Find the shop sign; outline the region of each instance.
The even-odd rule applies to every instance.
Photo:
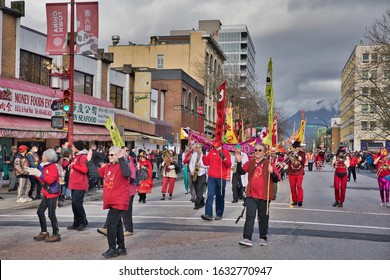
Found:
[[[45,96],[17,90],[0,87],[0,113],[45,119],[50,119],[54,116],[64,116],[64,111],[52,111],[52,103],[56,101],[57,98]],[[110,117],[114,118],[114,109],[80,102],[74,102],[74,122],[95,125],[104,125]]]

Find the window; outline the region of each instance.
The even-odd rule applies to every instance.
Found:
[[[384,70],[384,79],[390,79],[390,70]]]
[[[158,113],[158,90],[154,89],[151,89],[151,110],[150,117],[153,118],[157,119]]]
[[[383,60],[385,61],[389,61],[390,59],[390,53],[387,53],[383,55]]]
[[[76,71],[74,71],[74,91],[80,93],[85,94],[91,96],[93,96],[93,76],[91,75]]]
[[[363,131],[367,131],[368,129],[368,122],[366,121],[361,121],[361,130]]]
[[[367,114],[368,112],[368,104],[362,104],[361,107],[362,114]]]
[[[50,70],[43,66],[43,62],[46,61],[52,62],[52,60],[48,58],[26,51],[22,50],[20,52],[20,71],[19,75],[21,80],[43,85],[49,86],[49,78]]]
[[[366,80],[369,79],[369,70],[363,70],[362,73],[362,79]]]
[[[370,106],[370,113],[373,114],[376,112],[376,105],[372,104]]]
[[[365,63],[369,62],[369,53],[363,53],[362,58],[362,62]]]
[[[186,108],[189,108],[187,109],[192,110],[193,106],[192,108],[192,94],[190,91],[187,97],[187,104]]]
[[[157,55],[157,64],[156,68],[159,69],[163,69],[164,67],[164,55]]]
[[[122,109],[123,92],[123,88],[115,85],[110,84],[110,102],[116,107],[114,108]]]
[[[372,80],[376,80],[377,78],[377,70],[371,70],[370,72],[371,76],[370,79]]]
[[[376,128],[376,121],[371,121],[369,122],[370,126],[370,130],[375,130]]]
[[[362,87],[362,95],[363,97],[367,97],[369,92],[369,88],[368,87],[364,87],[363,89]]]
[[[371,62],[373,63],[377,63],[378,59],[378,54],[376,53],[372,53],[371,56]]]

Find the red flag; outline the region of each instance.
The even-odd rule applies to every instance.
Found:
[[[219,98],[217,104],[217,117],[215,133],[213,145],[217,145],[221,146],[222,144],[222,139],[224,131],[225,117],[225,101],[226,81],[225,81],[220,85],[219,92]]]
[[[277,130],[278,118],[276,114],[273,121],[272,136],[272,147],[276,147],[277,143]]]
[[[77,3],[76,17],[77,21],[77,26],[76,49],[75,54],[79,54],[92,55],[97,53],[98,45],[98,2],[85,2],[81,3]]]
[[[67,22],[68,14],[67,3],[46,3],[47,28],[47,34],[46,53],[50,55],[60,55],[67,54]]]

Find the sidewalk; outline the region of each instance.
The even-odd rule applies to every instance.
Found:
[[[0,197],[4,198],[0,200],[0,211],[6,210],[27,209],[34,208],[38,208],[41,201],[41,199],[31,201],[31,202],[20,203],[16,203],[16,199],[17,191],[8,192],[9,181],[5,180],[2,188],[0,191]],[[100,190],[96,190],[88,191],[86,194],[84,201],[92,201],[101,200],[103,191],[101,188]],[[154,188],[157,188],[161,187],[162,181],[161,175],[159,180],[154,180]],[[71,205],[71,200],[66,200],[60,203],[64,206]],[[177,176],[177,180],[182,180],[183,176],[182,172]]]

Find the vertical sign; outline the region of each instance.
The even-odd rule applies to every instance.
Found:
[[[76,15],[77,23],[76,49],[75,54],[93,55],[97,53],[98,47],[98,2],[85,2],[81,3],[77,3]]]
[[[47,28],[47,34],[46,53],[50,55],[58,55],[67,54],[67,16],[68,18],[67,9],[67,3],[46,3]]]
[[[150,98],[151,84],[151,72],[135,72],[134,93],[134,113],[138,116],[145,120],[150,120],[151,102]]]

